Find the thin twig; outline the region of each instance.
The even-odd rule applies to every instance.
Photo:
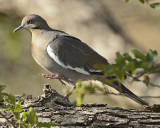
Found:
[[[140,79],[129,74],[126,75],[132,78],[136,81],[139,82],[143,82],[143,83],[151,85],[151,86],[160,88],[160,85],[155,84],[151,82],[145,82],[144,80],[140,80]]]
[[[110,95],[121,96],[125,96],[120,93],[109,92],[105,91],[107,92],[101,92],[103,93],[97,92],[93,92],[89,94],[103,95]],[[137,96],[143,99],[146,98],[160,98],[160,96]]]
[[[14,128],[17,128],[13,122],[11,121],[0,111],[0,115],[4,118],[5,118],[7,122],[11,124]]]
[[[160,96],[140,96],[140,98],[160,98]]]

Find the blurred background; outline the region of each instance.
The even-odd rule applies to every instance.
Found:
[[[48,73],[38,65],[33,59],[31,55],[30,45],[31,39],[31,34],[26,30],[21,30],[14,34],[13,35],[13,30],[20,25],[23,17],[28,14],[37,14],[43,17],[48,23],[50,27],[64,31],[80,39],[106,58],[107,58],[110,63],[114,62],[116,52],[119,51],[122,53],[130,50],[136,48],[141,51],[145,52],[150,49],[160,51],[160,10],[151,8],[146,4],[142,4],[137,0],[135,0],[129,3],[125,3],[124,0],[34,0],[30,1],[14,0],[0,0],[0,84],[6,85],[5,91],[14,94],[23,94],[21,93],[31,94],[35,96],[41,95],[43,86],[46,83],[50,83],[52,87],[62,94],[64,88],[69,88],[69,86],[65,87],[57,80],[49,80],[42,78],[41,73]],[[108,96],[98,95],[87,95],[85,98],[84,103],[105,103],[109,106],[135,107],[139,107],[141,106],[126,97],[107,95]],[[148,87],[137,82],[130,83],[127,79],[124,84],[131,90],[139,96],[146,95],[156,96],[160,94],[160,89],[153,87]],[[143,99],[151,104],[158,103],[159,99]],[[159,76],[151,78],[153,82],[160,85]],[[72,95],[70,100],[75,101],[75,96]],[[108,88],[110,90],[114,91],[114,89]]]

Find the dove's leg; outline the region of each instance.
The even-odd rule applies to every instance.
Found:
[[[47,78],[47,79],[58,79],[62,83],[62,85],[65,85],[65,84],[63,81],[67,82],[67,83],[72,83],[72,81],[64,76],[62,75],[59,75],[59,74],[42,74],[42,76],[44,76],[44,78]],[[64,80],[62,81],[62,80]]]
[[[69,91],[70,92],[64,95],[64,97],[66,97],[68,99],[70,95],[72,94],[72,92],[77,87],[72,83],[72,81],[69,79],[63,76],[58,74],[42,74],[42,76],[44,76],[44,78],[47,78],[47,79],[59,79],[59,80],[62,83],[62,85],[65,85],[65,83],[63,81],[67,82],[68,83],[72,86],[71,90]],[[62,81],[62,80],[64,80]]]

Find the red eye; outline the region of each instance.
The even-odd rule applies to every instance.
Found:
[[[32,20],[28,20],[27,22],[28,24],[32,23]]]

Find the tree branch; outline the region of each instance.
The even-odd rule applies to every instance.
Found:
[[[52,122],[58,127],[77,127],[82,128],[86,127],[90,128],[90,127],[94,128],[101,127],[136,127],[140,128],[147,127],[159,127],[160,125],[160,107],[159,105],[149,106],[145,108],[142,110],[126,109],[118,107],[109,107],[108,108],[106,104],[90,104],[82,105],[82,107],[76,107],[65,98],[56,92],[55,90],[51,89],[50,85],[46,85],[44,90],[44,94],[43,95],[38,97],[34,97],[34,98],[29,95],[26,99],[22,105],[23,109],[22,113],[28,110],[29,107],[33,107],[36,112],[38,117],[38,121],[41,122]],[[0,126],[2,126],[1,119],[3,119],[3,115],[1,118],[0,116]],[[9,117],[13,118],[13,115]],[[6,123],[8,123],[8,119]],[[5,112],[8,113],[8,111]],[[19,98],[21,97],[16,97]]]
[[[141,80],[137,77],[132,76],[131,74],[127,74],[127,76],[131,77],[132,79],[138,82],[142,82],[146,84],[151,85],[151,86],[160,88],[160,85],[158,85],[148,81],[149,82],[147,82],[143,80]]]
[[[0,114],[2,117],[3,118],[9,123],[14,127],[12,128],[17,128],[13,122],[9,120],[10,119],[5,116],[7,115],[4,115],[0,110]]]

